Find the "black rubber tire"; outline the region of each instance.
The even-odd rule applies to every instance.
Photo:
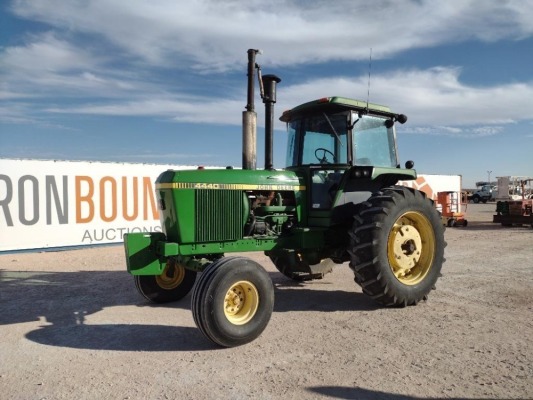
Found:
[[[274,290],[272,282],[268,274],[261,265],[250,259],[243,257],[225,257],[215,261],[206,268],[201,275],[193,291],[191,305],[194,321],[197,326],[207,339],[218,345],[225,347],[232,347],[242,345],[251,342],[261,334],[267,326],[273,311],[274,301]],[[230,289],[240,282],[245,282],[254,286],[257,291],[253,298],[258,302],[256,311],[251,313],[250,319],[240,324],[235,323],[226,314],[225,310],[226,300]]]
[[[413,189],[400,186],[394,186],[383,190],[371,196],[366,202],[362,203],[362,209],[354,218],[354,224],[350,236],[350,251],[351,259],[350,266],[354,272],[356,281],[362,288],[364,293],[368,295],[381,304],[387,306],[402,306],[415,305],[422,300],[426,300],[430,291],[435,288],[435,284],[440,274],[444,259],[443,255],[446,244],[444,240],[444,229],[440,215],[434,206],[433,201],[429,200],[423,192]],[[398,233],[393,234],[398,227],[409,220],[404,217],[413,215],[420,220],[424,228],[433,235],[426,232],[425,236],[429,236],[430,245],[420,245],[421,259],[428,260],[422,267],[426,272],[420,274],[419,279],[408,284],[400,280],[395,274],[389,258],[389,241],[398,237]],[[425,234],[421,234],[422,241],[429,238],[422,238]],[[402,224],[394,225],[401,220]],[[406,224],[407,227],[417,226]]]
[[[473,202],[475,203],[479,203],[480,201],[480,197],[478,195],[474,195],[472,199]]]
[[[165,269],[160,276],[150,275],[135,275],[134,280],[136,287],[140,294],[148,300],[155,303],[166,303],[180,300],[188,294],[195,284],[197,273],[196,271],[189,270],[169,260]],[[172,278],[165,286],[165,280],[168,280],[167,272],[169,268],[176,268],[175,273],[178,279],[172,282]]]

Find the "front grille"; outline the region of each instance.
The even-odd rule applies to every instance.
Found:
[[[244,205],[242,192],[238,190],[228,190],[202,189],[196,191],[195,196],[196,214],[195,218],[196,226],[196,233],[195,235],[197,243],[218,241],[235,240],[243,238],[243,209]]]

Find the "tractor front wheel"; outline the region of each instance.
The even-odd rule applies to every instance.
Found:
[[[215,261],[206,268],[201,275],[193,291],[191,306],[194,320],[197,326],[204,335],[214,343],[224,347],[232,347],[244,344],[252,341],[260,335],[266,327],[272,314],[274,302],[274,290],[272,282],[267,272],[257,263],[252,260],[242,257],[225,257]]]
[[[140,294],[150,301],[156,303],[165,303],[179,300],[186,296],[193,287],[196,279],[197,272],[185,268],[173,259],[169,259],[161,275],[135,275],[134,279],[136,287]]]
[[[427,199],[423,192],[405,187],[396,186],[385,189],[369,198],[362,206],[362,210],[356,215],[352,232],[350,250],[351,258],[350,267],[354,270],[355,280],[362,288],[364,293],[386,306],[403,306],[414,305],[422,300],[426,300],[429,293],[434,288],[442,267],[445,243],[444,238],[444,229],[440,217],[431,200]]]

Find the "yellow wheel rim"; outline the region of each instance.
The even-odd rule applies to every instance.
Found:
[[[421,282],[426,276],[430,270],[433,262],[435,250],[435,234],[429,219],[419,212],[411,211],[404,214],[397,219],[389,234],[387,246],[389,264],[396,278],[402,283],[408,285],[415,285]]]
[[[239,281],[231,286],[227,292],[224,299],[224,311],[225,315],[230,322],[235,325],[243,325],[249,322],[255,315],[257,311],[259,303],[259,295],[256,286],[248,281]]]
[[[157,285],[163,289],[168,290],[174,289],[180,285],[184,279],[185,275],[185,268],[177,263],[168,261],[161,275],[156,276],[156,281]]]

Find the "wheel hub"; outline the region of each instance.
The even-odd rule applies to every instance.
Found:
[[[185,268],[177,263],[169,261],[165,267],[161,275],[156,276],[156,282],[162,289],[169,290],[175,289],[177,287],[181,284],[185,276]]]
[[[389,263],[394,274],[399,281],[408,285],[414,285],[421,281],[430,269],[433,259],[434,235],[429,222],[426,217],[419,213],[413,211],[402,215],[396,222],[390,232],[388,242]]]
[[[395,234],[394,241],[394,251],[399,269],[406,273],[413,267],[414,267],[420,258],[422,245],[420,234],[417,229],[412,226],[401,226]]]
[[[254,284],[248,281],[241,281],[232,285],[227,292],[224,299],[224,312],[228,320],[235,325],[242,325],[250,321],[254,316],[258,308],[259,302],[259,295],[257,289]]]

